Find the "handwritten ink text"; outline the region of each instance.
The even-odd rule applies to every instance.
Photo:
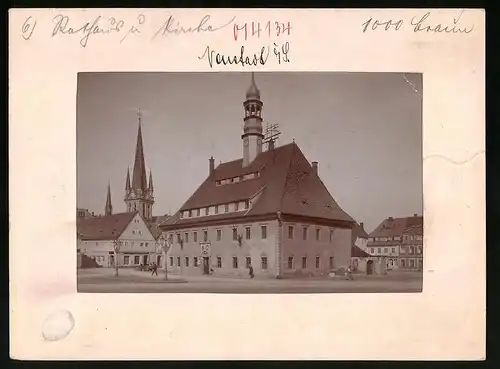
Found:
[[[33,20],[31,16],[27,18],[22,27],[22,36],[25,40],[29,40],[31,37],[35,29],[36,25],[36,20]]]
[[[141,14],[137,17],[138,23],[138,25],[136,26],[132,25],[128,31],[120,41],[121,44],[126,38],[127,38],[129,34],[133,34],[140,33],[138,26],[144,24],[146,19],[144,15],[142,14]]]
[[[58,34],[67,35],[80,34],[84,36],[80,40],[81,46],[85,48],[87,45],[90,36],[96,34],[107,34],[115,32],[117,33],[121,31],[124,26],[124,22],[111,17],[108,21],[110,26],[105,28],[99,25],[103,17],[99,16],[92,22],[87,22],[83,25],[77,28],[74,28],[69,25],[70,20],[68,16],[58,15],[53,18],[56,24],[52,32],[52,38]]]
[[[233,36],[235,41],[237,41],[241,32],[243,32],[244,41],[251,37],[255,37],[260,38],[262,32],[262,35],[266,35],[269,37],[274,36],[278,37],[281,35],[290,35],[291,31],[291,26],[290,22],[274,22],[268,21],[262,30],[260,22],[243,23],[242,25],[234,24],[233,29]]]
[[[268,57],[270,52],[269,47],[262,47],[259,54],[253,54],[253,56],[245,56],[245,47],[241,45],[240,54],[241,55],[227,56],[219,53],[207,46],[203,54],[197,58],[202,59],[206,58],[211,69],[213,67],[214,63],[218,65],[223,64],[223,65],[232,64],[240,64],[243,66],[255,66],[259,64],[264,65],[266,64]]]
[[[431,16],[431,12],[427,12],[422,16],[414,16],[410,21],[405,23],[403,19],[395,20],[375,20],[371,17],[361,25],[362,31],[364,34],[368,31],[376,31],[377,29],[385,31],[393,30],[398,31],[401,27],[407,23],[411,26],[414,33],[420,32],[433,33],[463,33],[467,34],[473,31],[474,26],[467,27],[459,25],[464,10],[462,10],[460,14],[452,19],[452,24],[438,23],[432,23],[430,18]]]
[[[424,32],[443,33],[441,32],[450,33],[465,33],[467,34],[473,31],[474,25],[469,28],[463,27],[461,28],[457,26],[463,13],[463,10],[457,18],[453,17],[453,26],[448,25],[444,25],[440,23],[432,25],[426,24],[427,19],[432,13],[428,12],[418,19],[417,17],[413,17],[411,21],[411,25],[414,26],[413,32]]]
[[[382,21],[382,22],[378,20],[373,21],[373,17],[364,22],[362,25],[363,33],[365,33],[370,25],[371,30],[375,31],[378,27],[383,27],[385,31],[387,31],[392,28],[396,29],[394,30],[399,30],[403,24],[403,20],[402,19],[394,22],[391,20],[386,21]]]
[[[179,21],[172,16],[170,16],[158,30],[154,35],[152,39],[154,39],[158,36],[165,36],[171,34],[175,35],[195,33],[206,32],[213,32],[217,31],[226,27],[232,23],[236,17],[234,17],[228,22],[217,27],[213,27],[212,25],[208,24],[210,20],[211,16],[206,14],[198,23],[195,27],[186,27],[181,25]]]

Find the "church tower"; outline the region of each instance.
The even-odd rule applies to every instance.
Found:
[[[149,174],[149,186],[147,182],[143,146],[141,124],[141,116],[139,111],[139,122],[135,158],[132,176],[132,183],[130,180],[130,173],[128,168],[125,187],[125,201],[127,209],[127,212],[139,212],[146,220],[150,220],[152,217],[152,208],[154,203],[152,175],[151,170]]]
[[[105,208],[105,215],[112,215],[113,210],[112,206],[111,197],[111,192],[110,185],[108,182],[107,194]]]
[[[262,143],[263,137],[262,118],[261,116],[263,104],[260,98],[260,92],[255,83],[254,73],[252,71],[252,77],[251,84],[246,93],[246,99],[243,104],[245,112],[243,134],[241,137],[243,141],[243,166],[248,166],[262,151]]]

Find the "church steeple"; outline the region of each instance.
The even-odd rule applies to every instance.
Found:
[[[243,141],[243,166],[249,165],[262,151],[262,141],[263,137],[262,118],[261,116],[263,104],[260,98],[260,92],[256,84],[254,74],[252,71],[251,84],[246,93],[246,99],[243,104],[245,112],[243,134],[241,137]]]
[[[130,172],[128,167],[127,170],[127,174],[126,178],[125,191],[127,192],[131,189],[130,178]]]
[[[139,110],[139,124],[138,129],[136,149],[132,180],[132,188],[135,190],[139,190],[145,192],[147,188],[147,184],[145,164],[143,148],[142,132],[141,125],[141,116]]]
[[[152,171],[150,169],[149,176],[149,180],[148,189],[151,194],[152,194],[154,190],[153,183]]]
[[[110,183],[108,183],[107,193],[105,209],[105,215],[111,215],[112,213],[112,209],[111,194]]]
[[[152,217],[152,209],[154,202],[153,189],[152,174],[150,170],[149,187],[148,185],[144,155],[141,120],[141,113],[139,109],[138,114],[138,130],[134,164],[132,172],[132,183],[130,183],[130,175],[128,169],[125,188],[125,201],[128,212],[139,212],[146,220],[150,220]]]

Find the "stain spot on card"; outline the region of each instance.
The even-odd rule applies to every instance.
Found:
[[[57,341],[65,338],[70,333],[73,328],[75,324],[74,317],[69,311],[65,310],[61,310],[51,314],[46,318],[42,328],[42,335],[45,341]]]

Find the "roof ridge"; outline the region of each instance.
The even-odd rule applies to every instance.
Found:
[[[293,145],[291,151],[292,149],[292,151],[288,158],[288,164],[286,167],[286,174],[284,177],[281,193],[281,197],[278,203],[278,208],[280,211],[283,207],[283,202],[285,195],[285,193],[286,185],[289,179],[292,160],[294,156],[296,145],[294,141],[290,144]]]

